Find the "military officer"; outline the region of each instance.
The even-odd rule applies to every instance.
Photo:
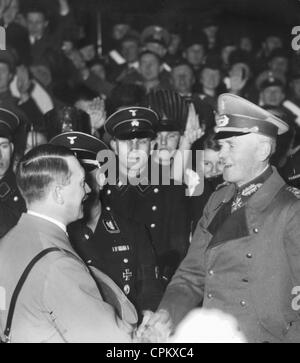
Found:
[[[288,186],[279,175],[276,169],[269,164],[270,157],[274,151],[277,136],[288,131],[287,124],[259,107],[235,95],[222,94],[218,102],[219,119],[216,130],[221,146],[220,157],[224,160],[225,167],[223,175],[227,184],[212,195],[200,220],[187,256],[177,271],[168,288],[157,313],[151,316],[147,315],[147,325],[140,330],[140,334],[150,334],[160,321],[160,330],[165,329],[169,334],[190,310],[200,303],[206,308],[221,310],[232,315],[238,320],[240,329],[250,342],[300,342],[300,322],[298,300],[300,281],[299,259],[300,255],[300,191]]]
[[[0,238],[2,238],[10,229],[16,225],[22,213],[26,211],[25,203],[18,189],[16,182],[15,175],[12,169],[12,162],[14,149],[13,138],[14,133],[17,129],[20,123],[19,118],[12,112],[2,108],[0,108]]]
[[[86,179],[91,191],[85,203],[84,219],[70,225],[68,231],[72,245],[78,254],[82,257],[86,264],[97,268],[109,276],[123,291],[139,312],[150,307],[157,307],[161,296],[161,286],[158,276],[158,269],[154,250],[144,227],[125,217],[121,217],[110,208],[102,208],[100,200],[100,191],[105,183],[105,175],[101,173],[100,164],[97,160],[97,155],[102,152],[109,156],[109,152],[113,154],[106,144],[93,136],[79,132],[67,132],[54,137],[50,143],[68,147],[74,152],[86,170]]]
[[[105,127],[108,133],[113,137],[112,146],[119,158],[119,171],[116,185],[107,185],[104,192],[104,204],[112,209],[130,217],[146,227],[148,231],[158,256],[161,276],[166,285],[187,251],[189,225],[186,217],[184,205],[184,195],[180,185],[180,194],[174,192],[174,185],[162,185],[159,172],[149,158],[151,152],[154,148],[157,141],[156,136],[160,126],[159,118],[156,112],[148,108],[140,107],[134,107],[121,110],[112,115],[106,122]],[[177,131],[172,132],[177,135]]]

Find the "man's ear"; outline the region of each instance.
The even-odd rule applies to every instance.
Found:
[[[96,172],[96,180],[98,185],[101,191],[106,184],[106,180],[107,181],[106,177],[104,173],[103,174],[99,168]]]
[[[57,185],[54,188],[53,186],[52,195],[54,200],[57,204],[62,205],[64,204],[64,200],[62,192],[62,187]]]
[[[151,140],[150,147],[150,153],[152,153],[155,149],[157,144],[157,140],[156,139],[152,139],[154,140]]]
[[[14,144],[11,142],[10,141],[11,154],[13,154],[14,150]]]
[[[270,143],[268,142],[261,142],[258,152],[258,156],[260,161],[263,162],[269,160],[272,154],[272,147]]]
[[[110,142],[110,146],[113,151],[114,151],[117,156],[118,154],[118,152],[117,143],[113,138]]]

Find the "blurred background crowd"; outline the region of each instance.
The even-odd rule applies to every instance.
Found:
[[[286,178],[293,178],[300,173],[294,169],[299,164],[300,86],[300,54],[292,49],[292,28],[297,24],[300,4],[296,1],[265,1],[263,7],[259,1],[205,1],[200,3],[195,1],[143,1],[95,1],[59,0],[55,1],[39,0],[0,0],[0,15],[2,24],[6,29],[8,51],[0,53],[0,102],[3,107],[11,109],[23,119],[23,130],[16,135],[16,154],[20,155],[33,146],[45,142],[62,131],[70,129],[90,133],[107,141],[103,128],[104,118],[124,106],[141,105],[146,94],[156,89],[173,89],[194,104],[199,117],[200,125],[206,134],[196,146],[202,148],[214,127],[214,113],[219,93],[230,92],[242,96],[260,105],[284,119],[290,126],[290,132],[280,139],[273,162]],[[299,186],[295,177],[289,181]]]

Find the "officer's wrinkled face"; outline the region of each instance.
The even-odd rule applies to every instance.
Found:
[[[205,149],[204,154],[204,175],[206,179],[214,178],[219,176],[223,174],[224,166],[224,165],[220,159],[219,152],[211,149]]]
[[[186,65],[182,65],[175,67],[172,71],[171,79],[175,90],[179,93],[183,95],[187,95],[191,93],[195,80],[194,73],[190,67]]]
[[[10,166],[13,152],[13,144],[6,138],[0,137],[0,179],[4,177],[5,173],[6,173]]]
[[[153,54],[148,53],[144,55],[143,55],[140,60],[140,72],[145,81],[154,81],[159,79],[160,72],[161,66],[159,59]]]
[[[223,176],[224,180],[241,186],[252,180],[258,176],[261,168],[260,147],[261,144],[256,134],[246,134],[248,135],[234,137],[226,139],[220,141],[221,150],[219,154],[221,162],[224,162],[224,167]]]
[[[279,86],[272,86],[268,87],[261,92],[261,96],[263,104],[268,106],[272,106],[276,107],[280,106],[283,101],[284,101],[285,95],[281,87]]]
[[[297,98],[299,101],[300,97],[300,78],[298,79],[296,79],[292,81],[291,85],[293,93],[293,96]]]
[[[30,36],[33,36],[39,38],[43,36],[48,25],[48,21],[46,19],[44,14],[36,12],[37,13],[33,12],[27,14],[27,25],[28,31]]]
[[[206,55],[205,48],[203,45],[199,44],[195,44],[188,48],[187,49],[185,53],[186,58],[189,63],[194,66],[197,67],[201,66],[203,64],[205,56]]]
[[[221,79],[221,75],[219,70],[218,69],[214,69],[206,68],[202,71],[200,80],[202,84],[205,89],[214,90],[220,85]]]
[[[127,172],[132,173],[139,173],[145,166],[147,164],[151,149],[151,142],[150,138],[143,138],[139,139],[135,139],[125,140],[117,140],[114,149],[116,146],[116,152],[119,158],[120,167],[121,167],[123,171],[127,170]]]
[[[180,139],[180,132],[176,131],[164,131],[158,133],[156,141],[157,145],[157,151],[155,152],[155,156],[156,162],[160,162],[163,165],[169,165],[171,162],[172,157],[174,157],[178,147]]]

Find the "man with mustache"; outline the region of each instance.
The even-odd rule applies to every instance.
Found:
[[[104,293],[100,292],[97,280],[71,246],[66,227],[71,223],[83,217],[83,203],[90,190],[86,182],[84,170],[72,152],[67,148],[47,144],[35,148],[25,155],[19,163],[17,171],[17,183],[26,202],[28,212],[22,216],[18,224],[0,242],[0,286],[6,293],[5,302],[8,308],[0,313],[0,333],[2,340],[18,343],[52,343],[131,342],[134,327],[117,314],[117,310],[104,299]],[[117,302],[113,282],[102,273],[99,282],[109,289],[113,300]],[[16,303],[12,321],[8,312],[13,300]],[[19,290],[18,300],[14,300],[15,293],[18,289],[24,275],[25,281]],[[29,274],[24,274],[29,268]]]
[[[91,190],[84,204],[84,218],[71,224],[68,228],[71,244],[88,266],[93,267],[105,273],[114,281],[136,308],[139,314],[146,309],[157,309],[162,290],[158,278],[158,272],[155,252],[144,227],[126,217],[122,217],[108,207],[104,208],[100,200],[103,187],[106,182],[106,176],[100,167],[105,165],[99,162],[102,153],[102,158],[115,156],[105,143],[90,135],[74,131],[61,134],[53,138],[49,143],[70,148],[76,155],[86,172],[86,179]]]
[[[232,94],[224,94],[219,97],[218,106],[219,116],[217,122],[216,133],[221,145],[220,157],[225,165],[223,175],[228,184],[213,194],[206,206],[197,228],[187,256],[177,271],[168,288],[157,313],[153,315],[148,313],[139,334],[152,336],[153,341],[164,332],[165,336],[171,333],[188,312],[200,304],[205,308],[220,310],[235,317],[239,324],[239,328],[250,342],[300,342],[299,296],[300,276],[299,262],[300,254],[300,191],[287,185],[269,161],[275,149],[277,136],[288,132],[288,126],[280,119],[246,100]]]

